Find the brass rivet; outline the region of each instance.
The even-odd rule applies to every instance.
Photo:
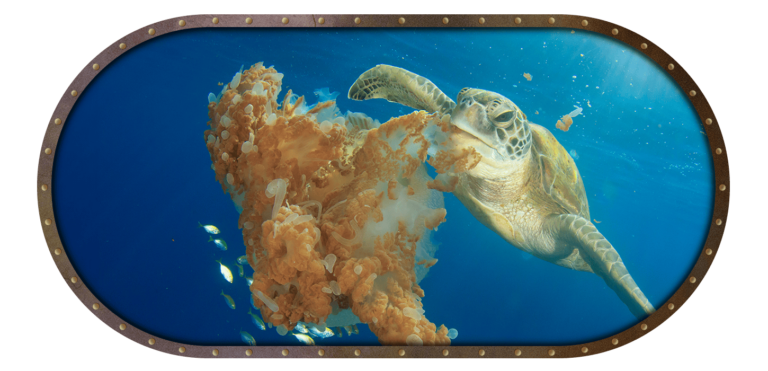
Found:
[[[514,353],[516,357],[517,356],[521,356],[522,352],[520,349],[516,349]]]
[[[43,191],[47,191],[48,187],[48,186],[44,184],[41,186],[41,190]]]
[[[282,349],[282,354],[283,356],[287,356],[289,353],[290,352],[286,349],[284,349],[283,351]]]
[[[715,224],[719,226],[722,225],[722,220],[720,219],[716,219]]]
[[[711,125],[713,121],[711,118],[707,118],[705,121],[706,125]]]
[[[398,353],[400,356],[404,356],[405,355],[405,351],[402,349],[401,348],[398,352]]]
[[[587,20],[583,20],[581,23],[583,27],[584,27],[588,26],[589,22]]]
[[[449,19],[446,17],[445,16],[442,20],[443,25],[444,24],[448,24],[449,23]]]
[[[288,24],[289,23],[289,19],[287,17],[283,17],[282,19],[282,23],[284,24]]]
[[[94,310],[98,310],[100,307],[101,306],[97,303],[94,303],[92,306],[92,307]]]
[[[442,351],[443,356],[447,356],[449,355],[449,351],[446,349]]]
[[[589,351],[587,347],[582,347],[581,349],[582,353],[586,353],[585,354],[589,352],[587,351]]]
[[[480,17],[478,21],[479,21],[480,24],[484,24],[485,23],[485,19],[484,17]]]
[[[245,351],[246,356],[251,356],[252,354],[252,350],[249,349]],[[285,349],[283,352],[283,355],[286,355],[287,353],[287,352]]]
[[[71,93],[72,96],[75,97],[79,94],[78,93],[76,90],[73,90]]]
[[[726,190],[726,186],[723,184],[722,183],[719,187],[720,192],[721,191],[725,191]]]
[[[60,255],[62,251],[62,250],[58,248],[54,250],[54,254],[56,255]]]
[[[719,155],[722,154],[722,150],[721,148],[717,148],[715,152]]]
[[[647,49],[648,45],[645,43],[643,43],[639,46],[641,46],[641,49]]]
[[[647,330],[648,326],[645,324],[641,324],[640,328],[644,331]]]
[[[155,29],[151,28],[148,30],[148,34],[151,35],[155,35],[156,32]]]
[[[619,32],[619,30],[615,28],[613,29],[611,30],[613,31],[611,31],[613,35],[617,35]]]
[[[44,223],[49,226],[52,224],[52,220],[50,219],[45,219]]]
[[[695,90],[691,90],[689,93],[690,96],[693,97],[697,95],[695,94],[697,94]]]
[[[213,25],[214,24],[218,24],[219,23],[219,19],[216,17],[215,16],[212,20]]]
[[[75,283],[77,283],[78,279],[77,277],[71,277],[70,281],[74,284]]]
[[[325,19],[322,17],[321,16],[318,20],[319,25],[320,24],[324,24],[325,23]]]
[[[613,338],[612,340],[612,344],[614,345],[618,345],[619,341],[617,338]]]
[[[246,23],[247,24],[252,24],[253,21],[252,18],[248,17],[248,19],[247,17],[245,21]]]
[[[710,250],[709,248],[705,250],[706,255],[712,255],[713,252],[711,248]]]
[[[356,24],[360,24],[361,23],[361,19],[358,17],[357,16],[354,20],[355,25]]]
[[[100,66],[99,64],[93,64],[92,68],[94,69],[92,70],[99,70]]]
[[[555,354],[555,350],[551,349],[548,351],[548,355],[550,356],[554,356]]]
[[[522,20],[521,18],[517,17],[516,17],[514,21],[516,25],[517,24],[521,24]]]
[[[667,67],[669,70],[673,70],[674,68],[674,64],[670,63],[670,65],[669,63]]]
[[[321,350],[318,350],[318,355],[320,356],[324,356],[325,352],[323,349],[319,349]]]
[[[219,352],[218,349],[213,349],[212,351],[212,355],[214,356],[218,356]]]
[[[484,351],[486,350],[481,349],[481,351],[480,349],[478,353],[479,355],[480,356],[484,356],[486,352]]]
[[[180,352],[178,353],[185,353],[186,350],[185,347],[179,347],[178,351]]]
[[[61,120],[60,118],[56,118],[54,121],[54,122],[56,125],[60,125],[62,121]]]
[[[155,340],[154,338],[150,338],[148,341],[149,345],[153,345],[155,344]]]
[[[398,19],[398,23],[402,25],[403,24],[406,22],[405,18],[402,17]]]
[[[354,351],[355,356],[360,356],[361,352],[358,348],[357,350]]]
[[[670,310],[674,310],[675,306],[673,303],[669,303],[671,304],[668,304],[668,309]]]
[[[119,327],[120,330],[124,330],[126,329],[126,325],[124,324],[120,324]]]
[[[186,24],[187,23],[183,20],[181,20],[178,22],[179,26],[184,27]]]
[[[549,25],[550,24],[554,24],[555,23],[555,19],[554,17],[550,17],[548,20]]]
[[[120,43],[119,46],[120,49],[126,49],[127,45],[124,43]]]
[[[689,282],[693,284],[696,283],[697,279],[694,277],[690,277]]]
[[[53,151],[49,148],[46,148],[44,151],[45,154],[50,155],[52,152]]]

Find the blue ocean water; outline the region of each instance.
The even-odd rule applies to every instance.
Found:
[[[214,178],[202,133],[207,127],[207,93],[216,92],[242,67],[263,61],[285,75],[283,92],[290,89],[314,102],[313,90],[324,87],[339,93],[339,109],[365,113],[381,121],[413,111],[409,108],[381,100],[359,102],[346,99],[346,92],[359,74],[378,64],[396,65],[428,78],[452,98],[465,86],[498,91],[516,103],[533,122],[547,127],[575,158],[588,195],[591,215],[600,231],[616,247],[635,281],[658,309],[685,280],[707,236],[714,198],[712,161],[701,122],[686,97],[664,70],[630,47],[597,34],[567,29],[279,29],[211,29],[178,31],[141,44],[105,67],[82,93],[67,119],[56,152],[52,188],[56,221],[66,251],[82,280],[108,308],[133,325],[162,338],[193,344],[242,345],[239,332],[248,331],[260,345],[299,344],[295,338],[257,329],[249,320],[249,292],[233,263],[244,251],[235,208]],[[422,282],[425,315],[434,323],[459,330],[453,345],[493,344],[500,345],[572,344],[603,338],[638,323],[626,307],[598,276],[549,264],[517,249],[479,223],[452,194],[445,194],[448,221],[434,234],[439,262]],[[375,336],[362,324],[358,335],[315,340],[326,345],[379,344]],[[216,225],[230,248],[223,252],[215,248],[197,222]],[[556,121],[579,106],[584,110],[567,133],[554,128]],[[233,284],[221,279],[217,258],[230,267],[235,275]],[[236,301],[236,310],[230,309],[220,295],[222,290]]]

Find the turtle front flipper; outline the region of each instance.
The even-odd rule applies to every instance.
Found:
[[[560,242],[575,246],[579,251],[581,256],[596,274],[602,278],[617,294],[635,316],[642,319],[654,312],[654,308],[632,278],[619,255],[613,247],[589,220],[577,215],[568,214],[554,216],[549,220],[549,225],[554,235]]]
[[[402,104],[415,109],[427,111],[431,113],[438,112],[442,114],[451,113],[456,104],[429,80],[404,69],[387,65],[378,65],[359,76],[349,90],[348,97],[355,100],[365,100],[377,98],[383,98],[391,102]]]

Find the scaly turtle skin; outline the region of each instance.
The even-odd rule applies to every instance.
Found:
[[[632,278],[617,252],[590,221],[588,202],[581,177],[573,160],[550,132],[543,127],[529,122],[524,114],[512,101],[496,93],[479,89],[463,88],[457,96],[458,105],[438,89],[431,81],[403,69],[386,65],[379,65],[362,74],[351,87],[348,96],[356,100],[382,98],[414,108],[451,115],[451,124],[460,129],[452,140],[462,146],[473,147],[481,154],[481,162],[469,171],[458,174],[459,182],[453,192],[477,219],[515,246],[539,258],[568,268],[595,273],[603,279],[638,318],[644,318],[655,310]]]

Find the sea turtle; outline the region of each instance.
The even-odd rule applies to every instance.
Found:
[[[615,249],[590,221],[587,198],[582,180],[575,163],[548,129],[528,121],[526,116],[512,101],[501,95],[487,90],[463,88],[457,96],[458,105],[427,79],[403,69],[387,65],[378,65],[362,74],[349,89],[348,98],[356,100],[382,98],[417,109],[450,115],[452,124],[460,130],[454,130],[453,140],[461,145],[474,147],[481,155],[481,162],[468,172],[458,174],[459,180],[453,192],[478,220],[515,246],[539,258],[571,269],[596,273],[613,289],[636,317],[643,319],[655,310],[633,279]]]

